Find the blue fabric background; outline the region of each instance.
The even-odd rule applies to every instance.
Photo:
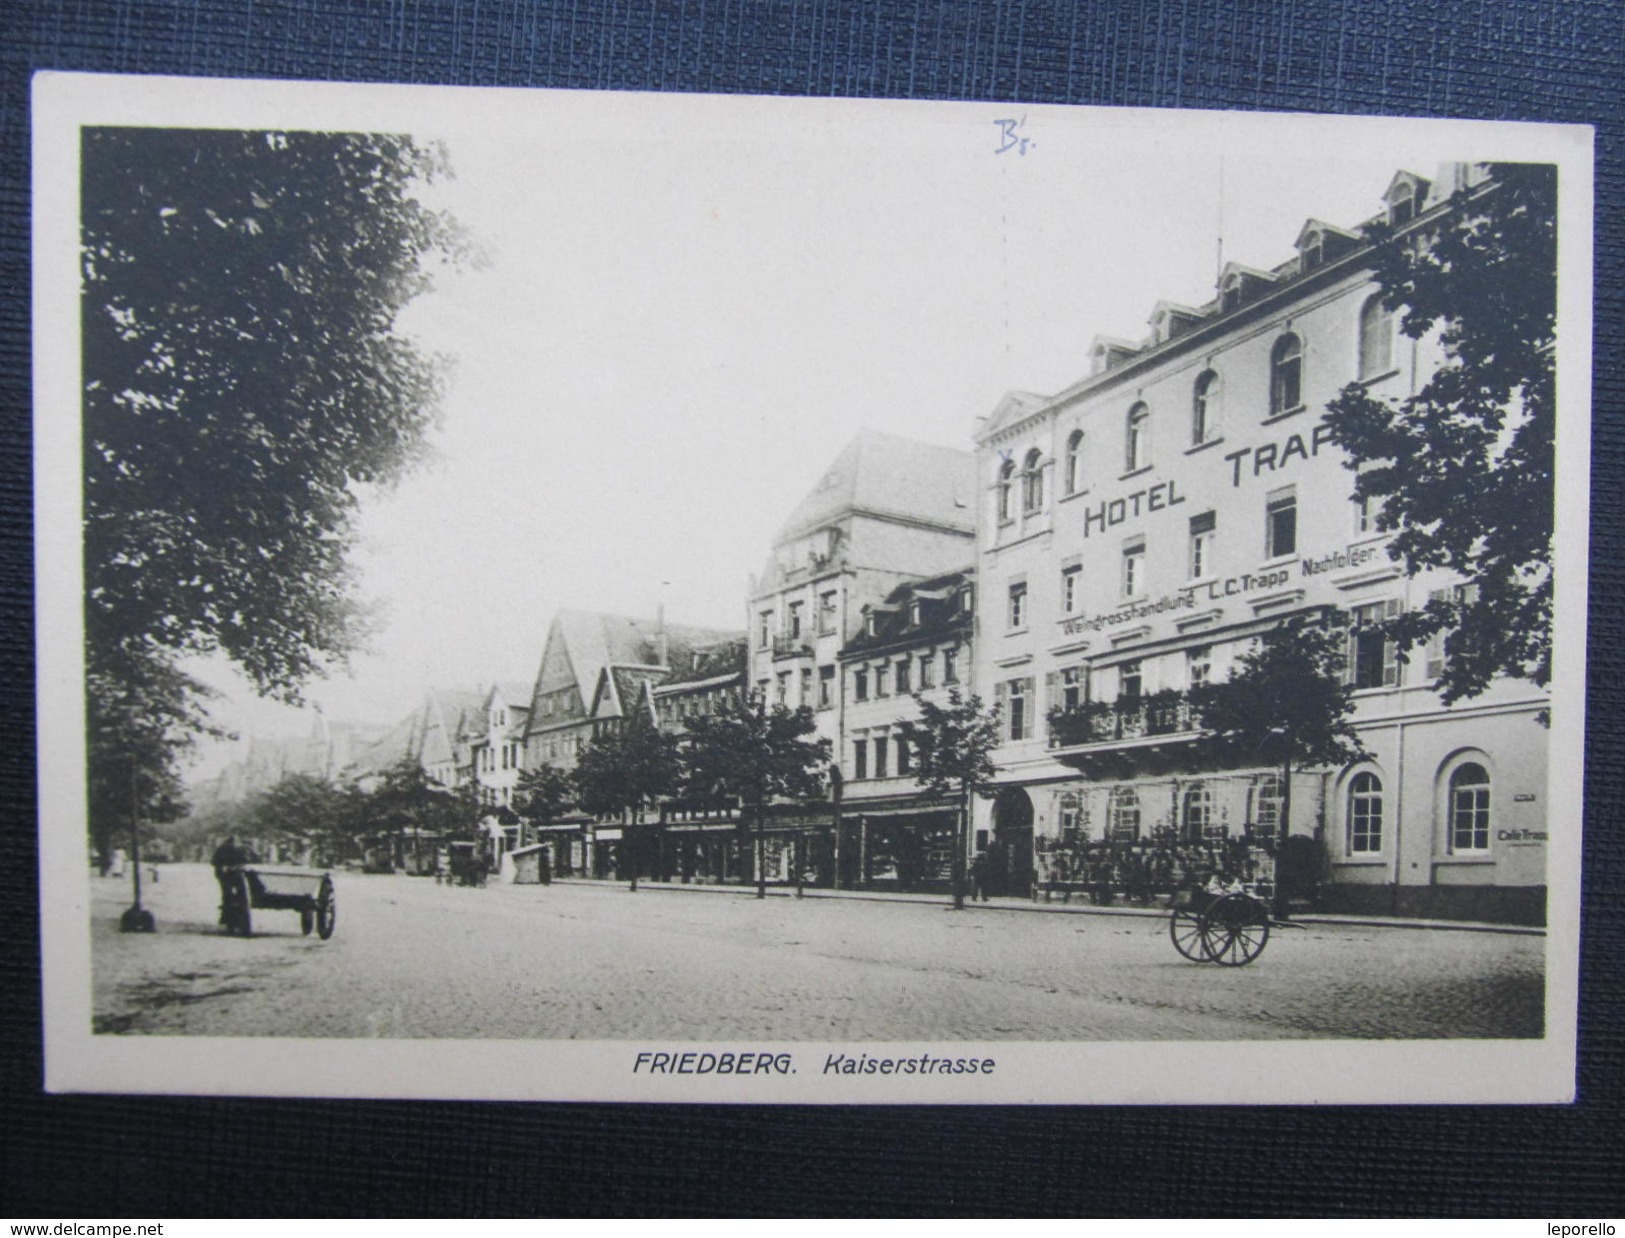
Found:
[[[1617,1],[1381,0],[1175,0],[1111,3],[863,3],[858,0],[630,0],[564,3],[271,0],[9,1],[0,12],[0,411],[0,707],[11,721],[0,755],[6,863],[1,868],[6,1193],[0,1211],[15,1219],[376,1214],[1034,1214],[1615,1215],[1625,1210],[1621,957],[1625,957],[1619,680],[1625,654],[1619,569],[1625,444],[1620,395],[1621,11]],[[28,74],[41,68],[198,75],[1375,113],[1586,122],[1598,124],[1598,263],[1584,970],[1579,1105],[1536,1109],[781,1109],[234,1101],[43,1096],[41,1081],[33,798],[27,206]]]

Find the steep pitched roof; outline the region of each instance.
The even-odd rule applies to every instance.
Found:
[[[850,442],[780,528],[774,541],[782,542],[804,534],[855,509],[900,515],[973,531],[974,527],[975,462],[970,452],[866,429]]]
[[[744,638],[736,631],[726,631],[588,611],[562,610],[555,615],[530,701],[532,720],[540,717],[535,698],[567,686],[575,686],[584,709],[591,709],[599,676],[607,666],[659,666],[664,645],[665,666],[683,666],[692,660],[693,649]]]
[[[381,736],[357,749],[353,754],[349,769],[356,776],[380,773],[405,757],[415,756],[422,760],[424,710],[418,709],[396,723]]]
[[[671,675],[660,687],[669,690],[690,683],[703,682],[729,675],[744,676],[748,662],[748,647],[746,638],[740,636],[712,645],[693,648],[687,661],[674,661]]]
[[[657,685],[665,679],[669,672],[662,667],[610,665],[601,673],[598,693],[593,705],[593,717],[599,718],[631,717],[640,707],[646,710],[649,700],[648,691],[651,685]]]
[[[463,728],[464,722],[470,711],[483,708],[484,695],[477,690],[459,689],[429,689],[419,713],[421,723],[414,754],[424,766],[455,761],[455,743]]]

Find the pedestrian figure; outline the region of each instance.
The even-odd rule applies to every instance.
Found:
[[[1033,902],[1037,902],[1040,889],[1043,893],[1045,902],[1049,903],[1052,897],[1054,880],[1054,871],[1051,853],[1041,847],[1035,854],[1036,879],[1030,897]]]
[[[977,853],[971,865],[973,901],[988,901],[988,889],[990,861],[988,852],[984,850]]]
[[[251,852],[240,845],[233,833],[215,850],[211,862],[221,893],[220,924],[227,924],[226,907],[228,896],[228,882],[237,867],[250,862]]]

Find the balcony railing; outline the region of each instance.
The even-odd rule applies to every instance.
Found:
[[[775,659],[812,654],[812,650],[809,638],[804,634],[797,635],[781,634],[774,637],[772,646]]]
[[[1068,709],[1057,709],[1050,714],[1049,747],[1068,748],[1084,745],[1118,743],[1160,736],[1171,736],[1192,733],[1199,729],[1199,723],[1187,693],[1169,690],[1112,702],[1090,702]]]

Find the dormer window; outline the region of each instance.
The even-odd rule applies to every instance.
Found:
[[[1091,348],[1091,372],[1099,374],[1130,359],[1140,350],[1140,344],[1126,340],[1108,337],[1097,337]]]
[[[1242,278],[1238,275],[1234,275],[1225,281],[1221,290],[1221,309],[1226,312],[1239,308],[1242,301]]]
[[[1385,196],[1388,224],[1398,227],[1408,222],[1420,213],[1425,203],[1429,182],[1408,172],[1401,172],[1396,175]]]
[[[920,627],[922,620],[922,601],[916,597],[910,600],[909,611],[909,622],[912,627]]]
[[[1322,265],[1324,258],[1324,234],[1317,232],[1311,232],[1305,239],[1300,252],[1300,261],[1301,267],[1304,272],[1312,271]]]
[[[863,607],[862,616],[864,635],[871,638],[875,636],[877,629],[877,614],[871,607]]]

